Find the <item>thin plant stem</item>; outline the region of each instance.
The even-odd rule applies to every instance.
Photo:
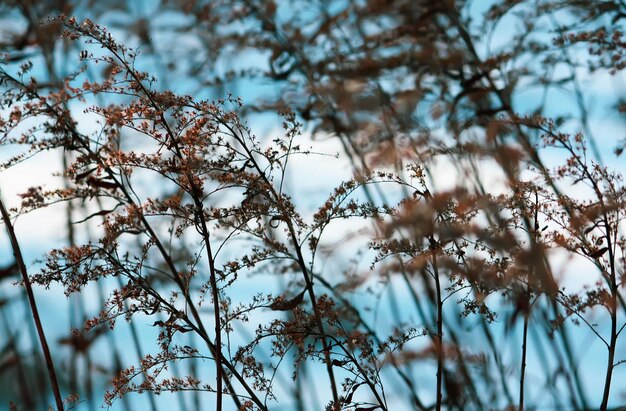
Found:
[[[436,303],[437,307],[436,328],[437,337],[436,340],[437,367],[436,394],[436,410],[440,411],[442,406],[442,390],[444,363],[443,340],[443,308],[442,293],[437,263],[436,250],[433,253],[433,262],[434,278],[436,290]]]
[[[64,407],[63,400],[60,391],[52,357],[49,348],[37,307],[32,287],[21,251],[10,217],[1,198],[0,199],[0,212],[8,233],[15,258],[19,267],[31,310],[48,371],[50,381],[54,395],[57,408],[58,411],[63,411]]]
[[[338,391],[330,355],[331,351],[327,340],[327,336],[315,294],[312,275],[307,268],[294,226],[293,222],[289,216],[285,215],[283,219],[286,223],[289,237],[296,252],[296,260],[305,282],[307,293],[311,302],[316,323],[320,333],[324,357],[326,368],[330,383],[333,400],[333,409],[339,409],[340,405]],[[244,140],[242,135],[236,132],[230,125],[220,118],[215,119],[226,128],[242,147],[245,151],[252,164],[267,187],[270,193],[279,206],[279,209],[283,207],[283,200],[257,161],[253,153]]]
[[[528,336],[528,328],[529,322],[530,312],[526,312],[524,318],[522,344],[521,372],[520,374],[519,397],[519,411],[524,411],[524,390],[525,378],[526,364]],[[528,306],[530,306],[530,293],[528,289],[526,297]]]
[[[143,352],[139,335],[135,323],[131,321],[128,323],[130,329],[133,346],[135,350],[135,354],[140,362],[143,357]],[[158,410],[153,391],[148,391],[148,398],[151,410],[156,411]],[[117,277],[118,285],[122,290],[123,284],[121,278]],[[146,380],[148,379],[148,373],[144,371],[143,373]],[[126,308],[128,306],[127,302],[124,302]]]
[[[119,350],[115,342],[115,338],[111,332],[106,332],[106,337],[108,341],[109,346],[112,352],[113,360],[113,364],[115,372],[118,373],[123,369],[122,361],[120,355]],[[104,289],[101,281],[96,283],[98,292],[99,301],[102,307],[104,306],[105,300]],[[129,400],[126,396],[122,396],[121,400],[124,408],[127,411],[131,411],[132,409]]]
[[[611,277],[611,306],[609,307],[611,319],[611,334],[608,351],[607,367],[605,377],[605,381],[602,400],[600,408],[603,411],[607,411],[609,399],[615,360],[615,354],[617,343],[617,297],[616,299],[617,286],[614,274]]]

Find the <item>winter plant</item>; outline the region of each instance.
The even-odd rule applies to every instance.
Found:
[[[483,14],[481,30],[489,32],[511,13],[525,23],[525,32],[514,36],[509,49],[483,57],[471,19],[463,12],[469,1],[412,1],[335,3],[297,17],[300,24],[281,22],[279,2],[233,1],[163,3],[195,19],[218,54],[236,48],[268,52],[268,70],[248,69],[205,80],[207,85],[226,88],[221,98],[208,99],[164,89],[158,75],[142,68],[143,55],[91,20],[60,16],[28,29],[40,38],[61,33],[67,57],[80,59],[75,71],[54,77],[54,45],[42,42],[51,81],[42,84],[14,41],[1,67],[0,144],[13,154],[3,159],[2,171],[29,164],[48,151],[62,155],[61,187],[32,186],[22,193],[17,207],[0,207],[16,262],[1,273],[25,289],[57,410],[93,403],[93,346],[104,337],[114,342],[119,328],[130,326],[136,359],[128,362],[112,347],[104,406],[132,409],[132,393],[144,394],[155,411],[159,394],[173,393],[181,409],[298,410],[496,409],[557,408],[606,410],[620,404],[621,334],[625,327],[624,310],[626,193],[619,170],[606,165],[592,132],[576,70],[621,74],[624,44],[619,25],[626,13],[622,1],[494,2]],[[38,314],[34,291],[60,287],[66,296],[99,295],[99,312],[85,314],[67,337],[59,341],[87,360],[85,382],[76,370],[67,376],[45,335],[46,317]],[[324,201],[313,205],[291,186],[312,178],[296,166],[303,158],[323,164],[329,158],[302,142],[306,133],[338,138],[353,175],[331,189]],[[25,261],[14,225],[25,214],[49,207],[66,210],[68,243],[51,249],[36,263]],[[571,86],[578,98],[580,131],[564,115],[551,115],[544,105],[527,112],[514,108],[518,85]],[[572,328],[602,345],[602,375],[595,375],[598,404],[589,398],[588,377],[578,363]],[[228,82],[235,78],[271,80],[281,92],[248,104],[228,92]],[[15,356],[20,395],[11,399],[13,409],[36,408],[16,338],[10,335],[6,351]],[[268,138],[257,133],[252,113],[278,113],[283,127]],[[590,280],[583,287],[570,287],[559,260],[585,269]],[[158,55],[144,20],[135,34],[151,46],[146,55]],[[548,39],[539,27],[540,20],[556,24]],[[551,67],[560,64],[572,71],[558,80]],[[582,48],[587,53],[582,64],[570,54]],[[515,346],[518,356],[504,355],[503,345]],[[36,8],[24,3],[19,10],[32,17]],[[623,152],[623,142],[615,141],[614,158]],[[553,21],[574,15],[571,25]],[[440,184],[445,169],[452,184]]]

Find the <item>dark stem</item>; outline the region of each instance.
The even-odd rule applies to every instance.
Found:
[[[131,337],[136,356],[140,362],[143,358],[143,352],[139,335],[137,328],[133,321],[128,322],[131,333]],[[158,410],[154,396],[154,393],[151,391],[147,391],[151,411],[156,411]],[[117,282],[120,289],[123,289],[123,285],[121,277],[117,275]],[[144,370],[142,373],[144,377],[144,381],[148,381],[149,379],[148,371]],[[128,305],[127,301],[124,301],[124,305],[127,310]]]
[[[330,354],[330,346],[327,340],[327,335],[325,330],[321,313],[317,304],[317,300],[314,289],[312,275],[307,268],[298,239],[291,216],[285,211],[283,215],[283,221],[285,221],[292,244],[296,252],[296,260],[305,282],[307,293],[311,302],[314,315],[321,338],[322,345],[327,373],[329,377],[333,399],[333,410],[340,408],[339,396],[334,374],[332,362]],[[246,143],[242,135],[238,133],[226,122],[222,118],[216,117],[217,121],[226,128],[242,147],[245,151],[253,166],[265,184],[276,203],[278,208],[284,210],[283,201],[280,194],[277,193],[272,183],[256,160],[253,153]]]
[[[354,307],[350,301],[326,280],[319,275],[313,274],[313,277],[331,292],[335,298],[343,304],[343,306],[351,312],[355,319],[356,323],[363,327],[369,336],[370,335],[377,344],[382,344],[383,342],[372,327],[364,320],[358,309]],[[414,383],[408,374],[403,371],[395,360],[393,356],[390,356],[392,366],[411,393],[412,401],[416,408],[423,410],[427,409],[427,408],[416,395],[416,388]]]
[[[531,283],[533,279],[534,267],[534,255],[531,261],[527,278],[527,283],[524,298],[524,318],[522,344],[522,353],[519,392],[519,411],[524,411],[524,391],[526,364],[528,337],[528,329],[531,307]],[[533,211],[534,225],[534,229],[529,230],[531,242],[531,253],[534,254],[538,250],[537,245],[539,233],[539,200],[538,193],[535,189],[534,198],[535,196],[535,206]]]
[[[96,158],[107,174],[117,185],[130,205],[135,203],[129,192],[117,178],[110,166],[102,163],[96,154],[91,149],[88,142],[65,117],[59,116],[55,109],[37,94],[34,90],[27,87],[18,80],[10,76],[0,68],[3,77],[18,85],[30,96],[44,102],[48,111],[53,118],[58,118],[65,128],[65,129],[88,153]],[[155,243],[167,266],[173,275],[173,279],[181,289],[181,291],[185,291],[185,288],[177,274],[178,272],[171,258],[153,229],[142,214],[140,219],[150,237]],[[188,293],[184,293],[185,298],[194,320],[196,321],[197,325],[190,321],[188,323],[206,343],[211,353],[215,356],[216,346],[208,337],[200,316],[195,306]],[[249,395],[253,402],[262,410],[267,409],[243,377],[230,362],[222,357],[222,365],[234,376]],[[241,409],[241,404],[228,377],[227,373],[223,372],[222,376],[237,409]],[[163,303],[167,302],[159,297],[156,293],[152,295],[156,297]],[[140,80],[138,81],[144,90],[146,90]],[[123,62],[120,56],[115,56]],[[149,287],[146,291],[150,291]]]
[[[610,307],[611,321],[611,336],[609,344],[607,366],[603,396],[603,397],[600,409],[603,411],[607,410],[608,406],[612,377],[614,366],[615,354],[617,339],[617,297],[616,299],[617,287],[614,275],[611,279],[611,300],[612,306]]]
[[[358,360],[345,346],[335,339],[336,338],[331,337],[337,344],[342,350],[350,361],[357,369],[362,377],[364,381],[368,386],[375,397],[378,403],[381,410],[386,411],[388,409],[384,400],[380,395],[377,390],[374,382],[369,378],[368,374],[361,366]]]
[[[221,411],[222,407],[223,388],[222,381],[224,377],[222,373],[221,330],[220,305],[219,298],[219,291],[217,283],[217,277],[214,258],[211,247],[208,227],[205,219],[201,197],[196,195],[197,191],[194,190],[194,200],[197,210],[197,214],[201,224],[201,233],[204,238],[209,265],[210,275],[210,280],[212,295],[214,312],[215,332],[215,345],[217,348],[215,352],[217,393],[216,404],[216,410]],[[190,182],[193,180],[189,177]]]
[[[201,224],[201,233],[204,238],[209,262],[210,278],[214,312],[215,330],[215,345],[217,348],[214,354],[214,358],[216,365],[216,410],[221,411],[223,400],[223,379],[228,377],[223,373],[222,364],[221,323],[219,301],[219,291],[217,287],[217,282],[215,266],[213,256],[211,249],[209,233],[204,215],[201,190],[195,184],[190,172],[186,176],[190,184],[194,202],[197,209],[197,214]],[[172,144],[176,154],[179,159],[183,160],[183,155],[180,149],[175,135],[171,129],[163,113],[164,112],[160,106],[154,99],[152,93],[144,85],[142,81],[137,75],[134,69],[115,51],[110,49],[114,55],[123,65],[127,71],[137,82],[146,97],[152,106],[160,112],[160,120],[170,138]],[[181,288],[188,300],[189,296],[188,290],[181,284]],[[174,269],[173,272],[176,280],[178,277],[178,273]],[[227,385],[230,386],[230,382],[226,381]]]
[[[20,270],[26,291],[29,303],[40,342],[46,363],[47,368],[58,411],[63,411],[64,407],[51,354],[48,346],[41,321],[39,315],[34,295],[26,267],[17,238],[8,213],[1,198],[0,200],[0,212],[8,233],[15,258]]]
[[[608,351],[607,369],[606,373],[602,404],[601,405],[601,411],[607,410],[609,399],[612,377],[615,361],[615,353],[617,342],[618,333],[617,328],[618,287],[616,276],[616,270],[615,257],[613,247],[613,240],[611,236],[612,230],[607,216],[608,212],[603,201],[603,197],[597,184],[594,187],[602,208],[604,224],[606,228],[606,237],[609,256],[610,269],[609,282],[609,286],[611,293],[611,306],[608,308],[611,316],[611,336]],[[584,168],[588,175],[590,174],[587,168]]]
[[[148,285],[146,280],[141,277],[136,277],[125,268],[119,261],[111,260],[120,270],[124,271],[128,278],[157,300],[171,312],[178,312],[177,308]],[[199,321],[198,311],[189,307],[196,324],[183,313],[179,318],[185,322],[207,345],[212,356],[215,356],[216,347],[209,337],[205,329]],[[267,408],[247,383],[243,376],[238,372],[234,365],[229,362],[226,358],[222,357],[222,364],[239,382],[249,395],[250,398],[260,410],[267,411]],[[224,381],[228,390],[236,405],[237,409],[241,409],[240,402],[229,378],[226,378],[226,373],[224,372]]]
[[[436,339],[437,369],[436,394],[436,410],[440,411],[442,404],[442,393],[443,371],[444,367],[443,348],[442,339],[443,341],[443,305],[440,280],[437,265],[437,258],[434,249],[433,256],[433,260],[434,276],[436,291],[437,316],[436,321],[437,334]]]
[[[525,314],[524,318],[523,333],[522,353],[521,366],[520,382],[519,393],[519,411],[524,411],[524,394],[525,374],[526,366],[527,346],[528,328],[530,313],[530,308]],[[530,290],[528,287],[526,298],[527,306],[530,307]]]

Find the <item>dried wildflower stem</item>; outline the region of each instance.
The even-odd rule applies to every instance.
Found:
[[[123,370],[123,365],[119,350],[115,341],[113,334],[109,332],[105,334],[109,346],[112,350],[113,363],[115,370],[119,371]],[[104,306],[105,299],[105,295],[104,288],[102,282],[96,282],[99,300],[101,305]],[[129,399],[125,396],[121,396],[122,403],[124,410],[128,411],[132,410]]]
[[[226,384],[230,389],[233,400],[238,404],[239,402],[227,376],[222,369],[222,365],[225,365],[237,378],[242,385],[250,395],[254,402],[258,405],[262,403],[245,381],[236,371],[235,368],[224,360],[221,354],[221,346],[217,345],[217,338],[215,344],[211,341],[204,327],[203,323],[195,305],[180,278],[176,269],[175,265],[160,239],[154,230],[143,215],[141,215],[141,221],[152,239],[172,274],[174,280],[182,291],[188,307],[191,312],[196,324],[189,322],[207,344],[214,358],[220,358],[219,362],[216,360],[218,367],[219,385],[220,389],[222,379],[226,379]],[[132,198],[128,192],[121,183],[116,180],[114,175],[108,167],[106,171],[117,183],[123,192],[128,201],[132,202]],[[217,395],[221,397],[222,392],[218,390]],[[175,308],[171,306],[172,312],[176,312]],[[158,293],[152,294],[156,297]],[[161,298],[160,302],[165,302]],[[265,410],[265,407],[260,408]]]
[[[182,291],[196,324],[188,320],[188,324],[203,338],[214,358],[218,355],[222,358],[221,353],[215,353],[222,348],[216,346],[208,337],[201,318],[194,304],[179,277],[174,263],[154,230],[142,214],[140,219],[150,237],[159,251],[172,275],[174,280]],[[109,165],[103,163],[97,153],[93,152],[87,139],[80,134],[65,116],[61,116],[56,111],[46,100],[41,98],[33,89],[29,88],[13,77],[3,73],[7,78],[22,88],[35,99],[42,101],[48,111],[53,118],[59,118],[60,122],[73,139],[78,144],[97,160],[107,174],[120,190],[129,204],[134,204],[134,200],[126,187],[118,180],[116,175]],[[256,405],[263,410],[267,409],[239,372],[226,360],[221,361],[248,393]],[[240,403],[232,386],[225,373],[220,371],[220,376],[226,380],[226,384],[237,407],[240,408]],[[126,66],[135,77],[136,75],[130,66]],[[124,61],[120,55],[115,55],[120,61]],[[149,96],[148,90],[144,88],[144,92]],[[150,293],[157,298],[158,293]],[[141,81],[137,82],[143,87]],[[160,298],[161,303],[165,301]],[[164,116],[161,121],[165,121]],[[145,291],[153,291],[148,289]]]
[[[584,174],[589,180],[594,190],[602,211],[602,220],[606,231],[604,236],[607,242],[608,258],[610,267],[610,271],[606,276],[610,292],[610,305],[608,308],[611,320],[611,332],[608,350],[607,368],[605,378],[603,397],[600,409],[603,411],[607,410],[609,401],[610,391],[615,360],[615,354],[618,334],[617,325],[617,313],[619,292],[618,288],[617,279],[615,258],[613,245],[615,240],[612,236],[613,232],[612,225],[608,217],[608,213],[603,194],[597,180],[593,178],[587,166],[578,155],[576,158]],[[615,236],[618,230],[615,229]]]
[[[58,411],[64,410],[64,406],[60,391],[52,358],[47,342],[36,304],[35,298],[25,264],[17,238],[8,213],[1,198],[0,199],[0,212],[2,215],[2,219],[7,229],[14,255],[22,276],[32,314],[46,363],[47,368]]]
[[[618,300],[624,306],[624,302],[618,288],[615,258],[614,251],[614,245],[617,240],[617,229],[613,229],[608,217],[609,213],[605,200],[604,195],[598,181],[590,171],[588,165],[574,149],[571,145],[566,143],[562,138],[554,133],[550,130],[544,130],[548,133],[566,149],[573,156],[578,169],[591,186],[594,192],[601,210],[602,221],[605,231],[603,238],[607,241],[608,260],[610,268],[610,273],[596,262],[603,255],[601,254],[593,258],[602,272],[604,278],[608,285],[610,293],[610,305],[608,308],[611,320],[611,333],[608,348],[607,368],[605,376],[605,381],[602,401],[600,409],[604,411],[608,408],[609,398],[615,359],[615,353],[617,342],[618,333],[617,326],[617,314]],[[584,234],[582,236],[583,242],[585,241]]]
[[[611,265],[610,282],[609,286],[611,291],[609,312],[611,319],[611,333],[608,350],[607,368],[605,378],[603,397],[600,409],[604,411],[608,409],[608,405],[615,360],[615,354],[618,334],[617,327],[617,301],[618,287],[616,279],[615,267],[610,234],[610,226],[606,218],[606,212],[605,215],[605,221],[607,232],[606,238],[608,239],[609,257]]]
[[[141,346],[141,340],[135,323],[131,321],[128,324],[135,353],[139,363],[143,357],[143,350]],[[106,333],[109,339],[109,344],[113,351],[113,360],[118,370],[122,370],[121,361],[118,350],[110,333]],[[150,408],[153,411],[158,411],[154,393],[151,391],[147,392]],[[103,287],[101,283],[97,281],[99,299],[102,306],[104,306],[105,300]],[[100,210],[105,209],[100,198],[96,198],[96,202]],[[123,285],[121,277],[117,276],[117,284],[119,289],[123,289]],[[124,405],[126,409],[130,409],[127,398],[123,396]],[[147,372],[143,372],[145,382],[148,380]],[[128,303],[126,300],[123,305],[128,308]]]
[[[438,319],[439,321],[439,306],[441,303],[441,332],[436,332],[435,334],[429,333],[432,342],[436,349],[438,366],[439,364],[439,350],[443,349],[443,329],[446,324],[446,320],[443,314],[443,303],[446,298],[442,298],[440,280],[438,272],[438,267],[434,264],[437,259],[433,259],[433,268],[438,273],[430,277],[435,281],[436,285],[435,290],[433,290],[428,280],[429,273],[421,270],[429,299],[437,308],[437,312],[433,314],[435,317],[435,326],[439,328]],[[419,301],[420,300],[414,287],[405,271],[403,271],[403,277],[410,294],[418,313],[422,319],[422,321],[430,329],[431,323],[426,317],[426,315]],[[459,352],[459,367],[469,391],[471,391],[475,402],[483,408],[474,383],[469,374],[462,355]],[[448,327],[448,332],[457,350],[460,345],[453,328]],[[447,372],[442,363],[442,381]],[[434,237],[431,237],[434,243]]]
[[[527,277],[527,282],[524,297],[524,307],[528,309],[523,313],[524,317],[522,341],[522,348],[521,365],[519,389],[519,411],[524,411],[524,393],[527,351],[528,339],[528,328],[531,311],[531,279],[533,274],[534,262],[535,262],[532,256]],[[534,228],[530,233],[531,245],[531,252],[537,249],[537,245],[539,233],[539,200],[538,193],[535,189],[535,204],[533,213],[534,223],[535,221]]]
[[[172,274],[172,277],[182,292],[188,307],[191,312],[196,324],[188,321],[189,325],[194,328],[207,344],[214,358],[220,358],[218,376],[220,377],[218,386],[221,388],[221,381],[224,379],[234,401],[236,406],[240,407],[239,401],[235,392],[226,374],[222,369],[222,365],[225,365],[238,380],[256,404],[262,409],[266,409],[263,404],[246,382],[230,363],[226,362],[221,354],[221,347],[211,341],[204,327],[204,325],[195,305],[180,278],[176,269],[175,265],[160,239],[143,214],[141,214],[140,219]],[[119,182],[110,167],[103,165],[104,169],[112,180],[115,181],[129,203],[134,204],[132,197],[128,191],[121,182]],[[216,394],[221,397],[221,390]],[[153,296],[159,296],[156,292]],[[165,302],[161,298],[160,302]],[[172,306],[171,310],[176,310]],[[86,148],[90,150],[88,146]]]
[[[179,311],[165,298],[147,284],[145,279],[135,276],[131,273],[118,261],[114,261],[117,267],[125,273],[130,279],[171,312]],[[199,319],[199,314],[193,305],[188,307],[192,313],[196,322],[192,321],[187,315],[181,313],[179,318],[187,324],[207,345],[212,355],[215,355],[216,347],[208,335],[202,323],[198,323]],[[222,357],[222,364],[238,381],[248,394],[250,398],[260,410],[267,411],[267,408],[242,376],[228,359]],[[240,408],[238,397],[229,379],[225,379],[226,385],[236,405]]]
[[[509,405],[514,403],[513,397],[506,381],[506,372],[500,353],[495,344],[493,336],[484,317],[480,316],[481,329],[489,345],[498,373],[501,387]],[[474,176],[475,182],[481,196],[486,197],[487,193],[479,175],[476,162],[472,159],[470,159],[470,163]],[[465,255],[460,256],[466,269],[468,269],[467,259]],[[476,287],[472,285],[472,291],[476,297],[478,291]],[[492,224],[492,218],[488,213],[487,216],[490,224]],[[547,361],[542,361],[542,365],[546,367]],[[457,249],[461,250],[458,243],[455,241]],[[537,214],[538,210],[536,210],[535,221],[537,221]],[[546,375],[549,371],[546,369]]]
[[[518,141],[530,157],[531,162],[537,167],[540,173],[550,187],[558,197],[562,196],[560,190],[549,173],[548,169],[540,158],[536,149],[531,143],[529,138],[523,131],[519,123],[514,122],[512,123],[518,137]],[[582,404],[582,408],[587,408],[587,402],[580,378],[576,370],[573,359],[567,336],[563,328],[559,328],[559,332],[562,338],[568,361],[573,372],[572,374],[578,395]],[[517,117],[511,107],[509,96],[505,95],[497,86],[489,73],[482,73],[495,94],[503,105],[505,111],[512,118]],[[461,37],[466,44],[473,57],[478,62],[482,62],[466,29],[456,16],[451,15],[457,27],[460,31]],[[504,168],[505,173],[510,176],[510,169]],[[566,206],[565,210],[568,214],[572,211]],[[559,310],[554,305],[555,311]]]
[[[200,231],[205,243],[209,265],[210,274],[209,272],[212,295],[214,314],[215,344],[216,348],[213,353],[216,366],[216,410],[221,411],[223,402],[223,380],[228,378],[223,372],[222,365],[221,320],[220,311],[219,290],[217,284],[217,277],[213,254],[211,249],[209,232],[204,214],[201,189],[195,184],[190,172],[186,172],[186,176],[191,186],[193,200],[196,207],[196,213],[201,223]],[[178,145],[176,137],[165,118],[163,109],[155,100],[151,92],[145,86],[133,68],[129,66],[127,62],[116,50],[109,48],[109,50],[124,67],[127,72],[134,78],[142,92],[159,114],[159,119],[166,131],[175,152],[179,159],[183,160],[183,155]],[[190,300],[189,293],[184,285],[179,281],[178,274],[174,268],[172,271],[175,278],[187,300]],[[190,305],[193,306],[193,302],[189,301]],[[229,387],[231,382],[226,381]],[[237,400],[234,394],[233,399]]]
[[[215,324],[216,336],[215,345],[209,347],[214,357],[216,365],[216,409],[221,411],[222,407],[223,388],[222,384],[223,380],[228,378],[222,368],[221,337],[221,327],[219,305],[219,295],[217,287],[216,274],[209,242],[207,227],[203,216],[201,199],[197,196],[193,196],[200,215],[204,223],[202,229],[207,246],[210,268],[210,273],[215,315]],[[177,145],[176,138],[165,118],[161,107],[154,99],[152,93],[144,85],[142,80],[124,58],[112,46],[102,43],[101,39],[87,32],[83,32],[83,34],[94,39],[108,49],[124,68],[134,79],[142,93],[159,113],[159,120],[164,127],[180,159],[182,156]],[[165,260],[173,275],[173,278],[183,293],[194,318],[197,322],[200,330],[204,330],[203,324],[186,288],[179,278],[176,268],[160,241],[144,217],[142,215],[141,220]],[[121,183],[117,181],[110,167],[105,165],[104,168],[108,175],[115,181],[128,201],[133,203],[132,197]],[[239,409],[240,405],[229,381],[226,382]],[[199,192],[193,183],[193,179],[188,175],[194,193]],[[75,135],[79,134],[68,124],[68,129]],[[255,397],[248,386],[247,390],[253,398]],[[86,149],[91,152],[89,145],[84,143]],[[255,402],[260,403],[257,398]]]
[[[524,393],[525,375],[526,367],[527,345],[528,329],[530,313],[530,309],[529,312],[525,313],[524,320],[523,328],[522,347],[521,370],[520,376],[519,395],[519,410],[522,411],[524,410]],[[526,302],[530,307],[530,290],[528,289],[526,294]]]
[[[436,249],[433,252],[433,259],[432,263],[433,269],[433,274],[436,290],[436,304],[437,308],[436,327],[437,336],[436,341],[437,366],[436,387],[436,410],[440,411],[442,404],[442,387],[444,367],[443,336],[443,304],[440,280],[437,262]]]
[[[384,396],[384,390],[381,389],[382,397],[381,396],[376,388],[375,382],[369,377],[367,372],[363,368],[356,357],[350,351],[347,347],[338,340],[331,336],[329,337],[334,340],[339,348],[343,351],[352,364],[354,364],[357,369],[362,377],[364,381],[368,386],[375,397],[378,403],[380,409],[386,411],[388,410]]]
[[[143,350],[141,344],[140,337],[135,323],[131,321],[128,324],[130,331],[133,347],[135,351],[135,354],[140,363],[143,356]],[[154,393],[151,391],[147,391],[151,411],[156,411],[158,410],[154,396]],[[123,288],[122,279],[118,275],[117,279],[118,283],[117,282],[118,286],[121,290]],[[143,370],[144,381],[149,381],[148,371]],[[124,306],[128,307],[127,301],[124,301]]]
[[[292,244],[296,252],[296,261],[305,281],[306,289],[311,303],[315,318],[320,334],[327,372],[331,386],[331,390],[333,397],[333,409],[340,409],[340,404],[337,386],[335,379],[332,362],[330,355],[331,350],[327,340],[327,336],[320,311],[318,306],[313,284],[312,276],[307,268],[294,226],[293,222],[286,211],[282,217],[286,224]],[[281,196],[277,193],[275,188],[257,161],[254,155],[240,134],[235,131],[231,125],[227,123],[222,119],[217,116],[216,120],[225,127],[244,149],[254,168],[262,179],[270,193],[276,202],[278,207],[281,208],[282,202]]]
[[[332,293],[335,298],[342,303],[345,308],[348,309],[355,318],[357,323],[364,328],[368,335],[372,337],[377,344],[382,344],[382,341],[373,328],[367,323],[358,310],[352,303],[325,279],[321,276],[314,273],[313,276],[315,280],[319,282]],[[425,410],[427,409],[416,394],[415,384],[407,373],[402,370],[392,356],[390,362],[400,378],[410,390],[412,401],[416,408],[421,410]]]
[[[586,406],[586,398],[581,381],[578,375],[576,363],[568,334],[564,327],[559,327],[558,329],[565,357],[572,373],[568,375],[568,383],[571,393],[571,399],[572,407],[576,409],[591,409]],[[560,316],[558,303],[555,301],[551,301],[552,315],[554,317]],[[556,344],[552,344],[553,350],[556,355],[560,357],[560,361],[563,362],[560,353]],[[548,318],[549,313],[545,313],[544,321],[549,325],[550,321]],[[576,392],[580,400],[580,404],[576,399]]]
[[[334,408],[338,410],[340,406],[338,392],[335,380],[332,362],[330,355],[330,347],[328,343],[321,315],[317,306],[317,301],[313,287],[313,283],[306,268],[303,257],[295,236],[295,231],[290,221],[288,225],[294,244],[296,244],[296,249],[299,265],[306,283],[308,294],[312,304],[317,324],[320,331],[326,366],[331,386],[333,396]]]
[[[219,298],[219,291],[217,283],[217,277],[214,258],[210,242],[209,232],[203,210],[201,196],[194,195],[194,200],[197,210],[196,214],[198,215],[201,225],[201,232],[204,239],[209,264],[210,276],[210,280],[214,312],[215,344],[217,348],[215,355],[216,369],[217,373],[216,377],[217,389],[216,408],[218,411],[222,409],[222,381],[224,377],[222,374],[221,331],[220,303]],[[198,190],[194,190],[195,195]],[[190,182],[193,180],[190,178]]]

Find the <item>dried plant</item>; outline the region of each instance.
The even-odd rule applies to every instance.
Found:
[[[164,2],[163,14],[178,13],[192,19],[181,35],[201,38],[217,60],[231,58],[234,49],[269,55],[268,69],[253,67],[214,76],[212,63],[193,54],[181,69],[198,87],[236,87],[238,81],[269,81],[279,91],[247,104],[229,94],[211,101],[161,87],[174,79],[140,69],[143,57],[93,20],[57,17],[32,32],[55,36],[62,32],[65,48],[80,47],[81,67],[70,75],[54,75],[54,42],[40,44],[47,58],[50,84],[37,81],[32,63],[25,62],[16,70],[0,68],[3,91],[0,142],[25,148],[1,164],[6,170],[49,150],[63,153],[62,188],[32,187],[22,194],[20,206],[9,210],[15,216],[64,203],[68,220],[68,245],[48,251],[40,269],[29,281],[45,288],[60,284],[69,298],[102,286],[102,308],[60,342],[87,357],[100,334],[115,339],[118,318],[123,318],[133,327],[146,322],[157,332],[157,349],[145,352],[140,343],[148,338],[132,330],[138,362],[124,365],[116,353],[114,376],[103,400],[109,407],[130,393],[176,393],[184,410],[187,397],[216,409],[273,409],[290,400],[300,410],[316,408],[307,401],[319,396],[320,406],[330,410],[582,408],[618,406],[616,367],[625,362],[619,355],[619,337],[624,328],[625,192],[621,175],[604,164],[607,157],[596,140],[579,72],[620,74],[624,67],[621,24],[626,8],[620,1],[495,1],[477,18],[470,1],[319,2],[298,14],[300,2],[222,0],[209,2]],[[302,144],[303,122],[315,136],[332,135],[339,140],[354,173],[315,208],[291,194],[288,182],[306,180],[295,165],[299,158],[320,156]],[[600,395],[590,399],[573,346],[572,323],[606,347]],[[152,22],[141,19],[133,34],[157,60],[158,70],[180,70],[151,38]],[[255,136],[253,112],[279,112],[284,126],[271,142]],[[552,114],[546,94],[557,86],[571,91],[578,115]],[[576,262],[591,280],[582,288],[571,287],[559,272],[559,255]],[[523,27],[495,52],[478,37],[497,31],[510,18]],[[515,102],[526,87],[542,87],[543,98],[530,110],[520,110]],[[357,253],[354,263],[332,259],[338,245],[332,239],[338,226],[342,245]],[[20,62],[25,58],[15,38],[9,56]],[[518,347],[519,356],[504,354],[504,345]],[[552,387],[543,397],[529,394],[544,386]],[[79,387],[63,388],[74,402]],[[21,11],[33,18],[34,9],[22,3]],[[614,155],[621,155],[624,144],[616,141]],[[539,370],[528,369],[530,355],[541,358],[532,362]],[[326,264],[337,265],[332,275],[324,270]],[[93,75],[94,67],[104,67],[103,75]],[[83,118],[94,119],[87,132]]]

